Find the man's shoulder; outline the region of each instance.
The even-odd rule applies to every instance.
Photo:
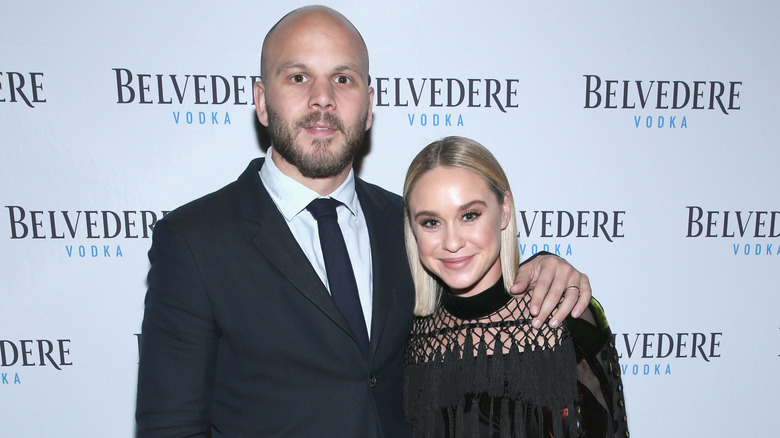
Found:
[[[377,185],[367,182],[359,178],[356,178],[356,189],[358,193],[358,196],[365,196],[377,203],[388,203],[391,208],[402,208],[403,205],[401,196],[382,188]]]
[[[213,192],[186,203],[175,209],[165,216],[164,220],[174,223],[178,226],[193,225],[202,223],[211,224],[225,219],[240,216],[240,209],[241,187],[253,183],[249,179],[253,177],[252,172],[256,175],[262,162],[262,158],[252,161],[247,169],[234,181]],[[258,184],[259,176],[255,176]]]
[[[213,192],[186,203],[170,212],[166,217],[167,220],[178,221],[195,218],[200,216],[217,215],[224,215],[227,210],[237,197],[236,192],[237,182],[234,181],[219,189]]]

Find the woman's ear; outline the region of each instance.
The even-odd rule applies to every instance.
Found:
[[[511,192],[508,190],[504,192],[503,201],[501,207],[502,212],[501,219],[501,229],[504,230],[508,226],[511,215],[512,206],[511,197]]]

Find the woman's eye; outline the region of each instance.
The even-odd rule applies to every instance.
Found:
[[[424,228],[432,228],[436,227],[439,223],[437,220],[433,219],[425,219],[421,221],[420,222],[420,226]]]
[[[481,212],[473,211],[469,211],[465,213],[464,213],[462,217],[464,221],[472,221],[478,218],[481,214]]]

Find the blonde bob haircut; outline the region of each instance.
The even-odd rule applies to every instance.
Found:
[[[412,227],[409,203],[409,196],[419,178],[426,172],[438,167],[445,167],[469,170],[482,177],[494,193],[499,203],[503,204],[505,193],[509,194],[510,214],[508,226],[501,231],[500,258],[504,285],[507,290],[515,281],[519,260],[519,253],[517,241],[516,218],[514,203],[508,180],[501,166],[489,150],[474,140],[462,137],[450,136],[431,143],[418,153],[410,165],[405,179],[403,191],[405,216],[404,221],[405,245],[415,287],[415,300],[414,315],[425,316],[432,314],[438,307],[445,285],[422,265],[417,244]]]

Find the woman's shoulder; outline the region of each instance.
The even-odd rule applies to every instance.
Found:
[[[602,347],[605,342],[611,341],[611,330],[604,310],[600,303],[593,297],[583,314],[576,318],[569,316],[566,320],[566,325],[574,340],[575,344],[579,350],[590,351]]]
[[[566,318],[566,324],[572,338],[578,363],[587,365],[578,368],[578,381],[583,419],[589,436],[602,437],[627,436],[627,421],[619,356],[614,343],[613,335],[602,306],[597,300],[592,298],[588,307],[579,318]]]

